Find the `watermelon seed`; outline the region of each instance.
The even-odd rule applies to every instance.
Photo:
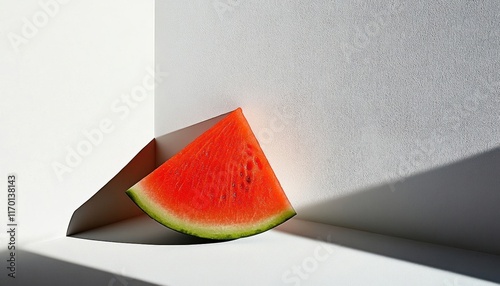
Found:
[[[261,162],[259,158],[257,157],[254,158],[255,162],[260,170],[262,170],[262,166],[263,167]]]
[[[248,170],[252,170],[253,168],[253,162],[252,161],[248,161],[247,164],[246,170],[247,169]]]
[[[243,172],[240,172],[240,177],[243,177]]]
[[[245,189],[245,191],[249,191],[249,186],[246,186]]]
[[[251,183],[251,177],[250,176],[246,176],[245,180],[246,180],[247,183]]]
[[[253,154],[252,149],[252,145],[248,144],[247,143],[247,148],[249,148],[245,151],[247,151],[247,155],[250,156],[254,155]]]

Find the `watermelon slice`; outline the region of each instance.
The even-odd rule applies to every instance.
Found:
[[[200,237],[214,239],[233,239],[257,234],[277,226],[295,215],[294,211],[240,108],[238,108],[200,136],[178,153],[129,189],[126,193],[140,208],[152,218],[164,225],[180,232]]]

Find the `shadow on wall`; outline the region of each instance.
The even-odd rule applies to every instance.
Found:
[[[128,285],[126,286],[142,285],[146,286],[149,285],[153,286],[157,285],[127,277],[117,273],[117,274],[106,272],[99,270],[39,255],[30,252],[17,250],[16,254],[18,263],[16,271],[16,279],[9,278],[3,269],[0,281],[0,285],[24,286],[31,285],[40,285],[63,286],[71,285],[76,286],[98,285],[109,286],[117,286]],[[1,252],[0,257],[7,257],[6,252]]]
[[[500,283],[500,256],[423,242],[378,234],[341,227],[307,221],[295,218],[277,227],[276,230],[292,234],[310,238],[326,242],[405,261],[481,279]]]
[[[343,197],[323,202],[298,210],[299,218],[344,227],[449,246],[500,255],[500,147],[488,152],[436,169],[409,177],[391,184],[385,184]]]

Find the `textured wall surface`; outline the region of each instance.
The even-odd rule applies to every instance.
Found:
[[[500,7],[496,1],[402,1],[295,1],[218,1],[158,1],[156,8],[156,63],[161,71],[170,73],[168,79],[156,88],[156,135],[164,134],[242,106],[251,124],[293,203],[300,208],[326,199],[345,196],[374,185],[395,181],[492,149],[500,144]]]

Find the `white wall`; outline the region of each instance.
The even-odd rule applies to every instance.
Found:
[[[22,244],[65,235],[71,214],[116,174],[153,136],[153,89],[147,90],[146,96],[138,101],[132,99],[133,108],[125,103],[123,96],[130,95],[136,87],[141,87],[148,68],[154,69],[154,3],[141,1],[67,1],[0,1],[0,181],[5,182],[7,173],[18,173],[18,201],[17,216],[19,227],[18,239]],[[0,207],[2,214],[7,213],[3,192]],[[73,155],[81,148],[83,155]],[[102,126],[105,132],[97,135]],[[94,138],[92,143],[89,136]]]
[[[259,1],[211,1],[158,1],[156,13],[156,63],[170,75],[166,83],[159,86],[156,97],[156,134],[161,135],[242,106],[290,197],[297,207],[352,193],[369,186],[395,180],[489,150],[500,144],[500,56],[499,7],[495,1],[470,2],[420,1],[378,1],[374,4],[357,1],[345,3],[337,1],[303,2]]]
[[[391,196],[391,190],[401,190],[401,183],[417,175],[484,152],[500,145],[500,6],[494,1],[357,1],[236,1],[216,0],[212,1],[158,1],[156,9],[156,62],[170,78],[156,90],[156,136],[161,135],[220,114],[241,106],[300,217],[437,242],[474,246],[490,240],[490,250],[499,251],[493,242],[500,234],[498,226],[482,222],[480,240],[474,241],[473,231],[461,238],[459,229],[474,229],[475,222],[467,213],[462,211],[463,206],[479,211],[484,207],[498,220],[500,213],[491,209],[488,200],[497,200],[500,192],[495,185],[472,185],[452,190],[454,176],[448,177],[442,186],[428,182],[420,197],[418,187],[407,196],[404,190]],[[368,200],[349,200],[350,210],[325,211],[338,206],[341,199],[364,193],[386,182],[390,204],[377,199],[370,211],[364,211]],[[454,235],[438,233],[441,224],[455,229]],[[422,208],[404,208],[401,203],[411,206],[416,195]],[[495,229],[495,239],[487,235],[490,229]],[[362,223],[368,216],[374,218],[368,223]],[[470,179],[482,181],[481,174]],[[498,162],[487,165],[499,169]],[[424,208],[428,215],[420,215]],[[476,188],[482,188],[475,197]]]

